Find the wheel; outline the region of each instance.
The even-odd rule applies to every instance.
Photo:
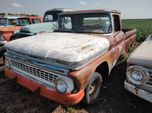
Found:
[[[83,100],[83,102],[88,105],[90,105],[94,103],[98,96],[100,91],[100,89],[102,82],[102,77],[99,73],[95,72],[91,77],[85,90],[84,102]]]

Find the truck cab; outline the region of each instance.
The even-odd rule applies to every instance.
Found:
[[[23,16],[19,18],[18,19],[18,25],[20,26],[24,26],[32,24],[42,23],[43,22],[41,17],[39,16]]]
[[[14,23],[18,22],[17,21],[18,16],[7,16],[5,17],[0,17],[0,27],[10,26],[14,26]]]
[[[86,104],[90,104],[94,103],[97,98],[102,87],[103,79],[104,76],[109,75],[112,69],[120,56],[127,53],[131,44],[135,41],[136,35],[136,30],[132,30],[122,29],[121,25],[120,12],[113,10],[100,10],[87,10],[64,12],[59,15],[58,24],[58,28],[54,31],[56,32],[39,34],[31,37],[25,38],[20,39],[9,42],[6,46],[6,62],[5,75],[10,78],[16,80],[16,82],[22,85],[32,91],[37,92],[42,96],[46,97],[57,102],[67,105],[73,105],[78,103],[83,100]]]
[[[49,10],[44,13],[44,16],[43,21],[46,22],[57,22],[58,19],[58,15],[63,12],[65,11],[69,11],[70,9],[56,8]]]

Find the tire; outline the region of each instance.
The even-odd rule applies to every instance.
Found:
[[[98,96],[99,95],[102,82],[102,77],[99,73],[95,72],[91,77],[86,88],[85,87],[85,92],[84,101],[83,102],[88,105],[90,105],[94,103]]]

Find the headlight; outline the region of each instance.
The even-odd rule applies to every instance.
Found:
[[[128,68],[127,71],[127,77],[128,81],[129,81],[134,84],[136,85],[140,85],[146,83],[146,82],[148,79],[148,75],[144,68],[143,68],[139,66],[132,66]]]
[[[133,76],[131,76],[134,80],[138,81],[141,81],[144,77],[143,73],[140,71],[134,70],[135,71],[132,71],[131,75]]]
[[[61,79],[57,79],[56,82],[56,87],[57,91],[62,92],[60,93],[65,93],[67,90],[67,85],[65,81]]]
[[[56,79],[55,84],[56,82],[55,86],[56,84],[56,90],[61,93],[68,93],[72,92],[73,88],[74,90],[74,85],[73,80],[67,77],[64,77],[60,76],[60,77]]]

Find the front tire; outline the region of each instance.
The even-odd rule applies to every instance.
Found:
[[[98,96],[99,95],[102,82],[102,77],[99,73],[95,72],[91,77],[85,90],[85,94],[84,101],[85,104],[90,105],[94,103]]]

